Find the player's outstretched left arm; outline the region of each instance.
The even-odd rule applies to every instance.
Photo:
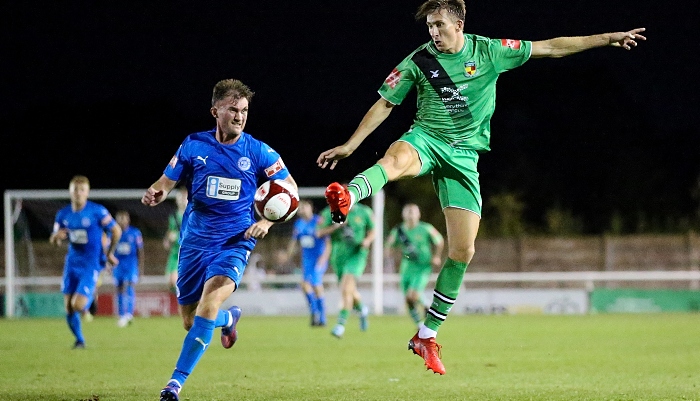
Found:
[[[568,37],[561,37],[540,41],[534,41],[532,44],[532,58],[559,58],[578,53],[589,49],[606,46],[619,47],[629,50],[638,45],[638,41],[647,39],[641,33],[645,31],[645,28],[638,28],[623,32],[606,33],[588,36]]]

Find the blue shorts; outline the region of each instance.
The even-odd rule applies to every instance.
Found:
[[[327,262],[321,265],[317,265],[317,261],[312,259],[313,260],[302,260],[302,267],[303,281],[309,283],[314,286],[318,286],[322,284],[323,276],[327,270],[328,264]]]
[[[190,305],[199,301],[203,292],[204,285],[207,280],[215,276],[225,276],[233,280],[238,288],[251,251],[250,241],[241,241],[240,246],[236,246],[222,250],[202,250],[189,247],[181,247],[179,257],[177,287],[179,292],[177,301],[181,305]]]
[[[115,285],[120,286],[124,284],[125,282],[129,282],[133,284],[138,282],[139,275],[138,274],[138,269],[132,268],[120,268],[118,265],[113,271],[113,276],[115,281]]]
[[[92,300],[94,296],[99,274],[99,270],[87,268],[76,269],[64,268],[63,279],[61,290],[65,295],[78,294],[85,296],[88,300]]]

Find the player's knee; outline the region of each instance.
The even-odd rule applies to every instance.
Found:
[[[448,257],[453,260],[458,262],[469,263],[473,257],[475,253],[475,247],[473,243],[469,244],[462,244],[455,246],[451,246],[448,253]]]

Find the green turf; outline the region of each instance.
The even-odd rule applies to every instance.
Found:
[[[218,345],[218,334],[181,392],[181,400],[613,400],[700,400],[700,314],[649,314],[643,315],[543,316],[450,316],[437,339],[443,346],[443,360],[448,374],[441,376],[426,372],[422,360],[405,348],[414,331],[407,316],[373,317],[368,333],[359,332],[357,318],[351,317],[344,339],[338,340],[329,334],[330,327],[310,329],[306,317],[244,317],[239,324],[239,342],[229,351]],[[71,350],[72,337],[62,319],[0,320],[0,400],[155,400],[172,372],[185,333],[178,318],[136,319],[134,325],[119,330],[113,318],[98,318],[83,325],[88,347],[84,350]]]

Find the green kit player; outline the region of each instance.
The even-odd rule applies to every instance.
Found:
[[[331,254],[329,263],[333,268],[337,276],[341,292],[342,307],[339,313],[337,323],[330,333],[338,338],[342,337],[345,331],[345,324],[352,309],[360,313],[360,329],[365,332],[368,327],[368,308],[363,305],[357,286],[357,280],[364,272],[367,262],[370,246],[374,238],[374,233],[373,213],[371,208],[358,202],[346,217],[345,224],[332,222],[330,206],[320,212],[322,219],[317,229],[317,237],[322,237],[330,234],[331,244]]]
[[[399,263],[399,270],[401,278],[400,285],[404,295],[409,314],[416,325],[420,328],[420,324],[425,313],[422,295],[427,285],[433,268],[440,268],[441,256],[444,246],[443,236],[429,223],[420,220],[420,208],[415,204],[410,203],[405,205],[402,210],[402,218],[403,222],[393,228],[387,236],[385,249],[389,252],[398,250],[396,259]]]
[[[531,58],[559,58],[597,47],[612,46],[629,50],[646,37],[640,34],[644,28],[622,32],[534,41],[507,39],[492,39],[464,32],[465,5],[463,0],[429,0],[420,5],[415,18],[425,20],[431,40],[419,47],[394,68],[379,90],[381,98],[370,108],[349,140],[341,145],[321,153],[317,159],[318,166],[334,168],[338,161],[351,155],[358,147],[390,114],[394,106],[400,104],[413,88],[417,90],[417,112],[412,126],[400,139],[392,144],[378,163],[354,177],[346,189],[337,183],[327,186],[326,195],[334,221],[342,223],[355,203],[377,192],[389,181],[430,174],[446,220],[448,254],[438,276],[430,309],[423,325],[409,342],[409,349],[423,358],[426,366],[435,373],[444,374],[445,369],[439,355],[440,347],[436,342],[437,332],[456,300],[467,266],[475,252],[474,245],[481,217],[481,198],[477,167],[479,155],[490,150],[490,121],[495,109],[496,81],[501,73],[520,66]]]
[[[184,187],[177,190],[175,199],[177,210],[168,217],[168,230],[163,240],[164,247],[169,250],[168,258],[166,264],[165,271],[168,281],[168,285],[171,292],[177,295],[178,262],[180,245],[180,238],[183,226],[183,221],[186,221],[185,216],[188,203],[187,191]]]

